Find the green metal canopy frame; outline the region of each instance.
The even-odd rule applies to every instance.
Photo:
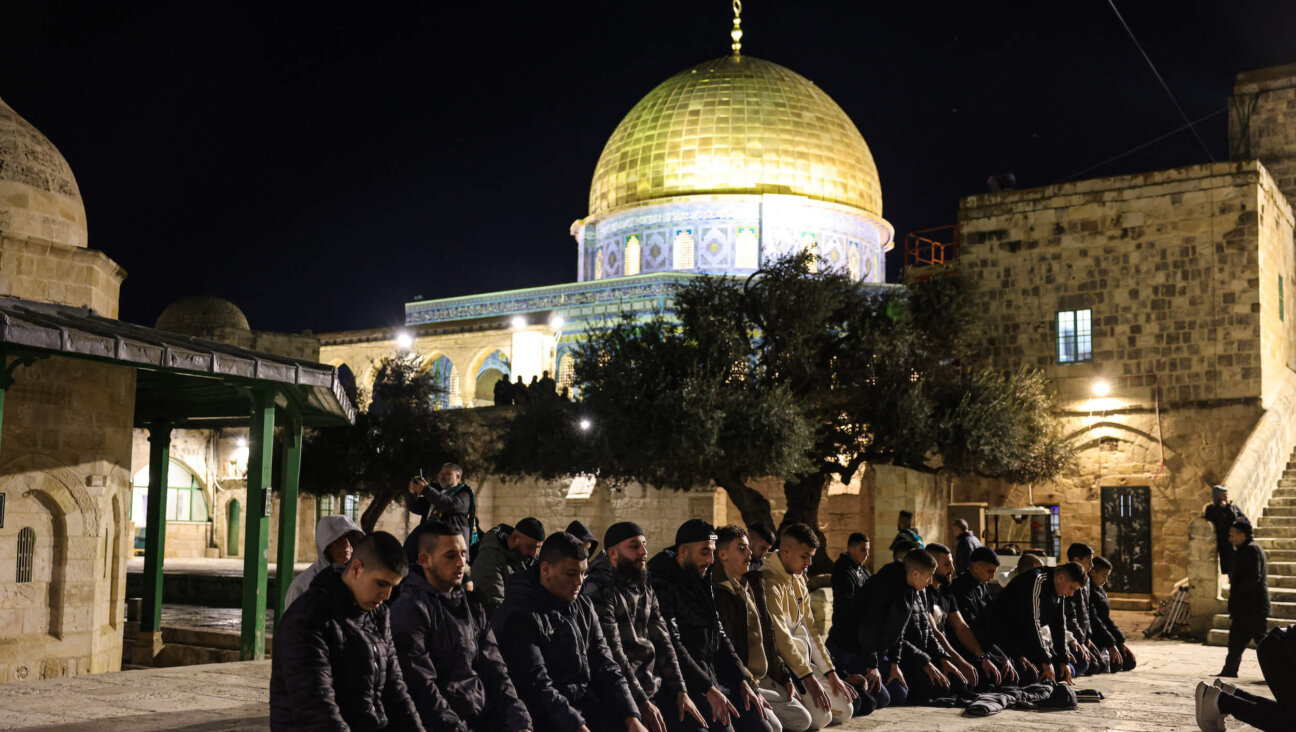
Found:
[[[282,465],[276,590],[274,602],[276,628],[285,610],[284,597],[292,577],[295,555],[298,488],[303,427],[354,423],[355,413],[334,367],[241,348],[105,318],[92,310],[0,297],[0,355],[4,356],[0,385],[0,425],[3,420],[4,397],[17,368],[47,357],[74,358],[136,369],[137,378],[133,425],[149,431],[150,451],[141,634],[160,632],[166,504],[166,481],[172,429],[250,428],[245,529],[241,655],[244,660],[264,659],[267,594],[268,532],[275,425],[282,426]]]

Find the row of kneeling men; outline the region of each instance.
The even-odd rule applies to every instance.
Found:
[[[397,538],[379,531],[356,541],[350,561],[339,571],[320,571],[286,613],[275,638],[271,685],[272,729],[533,730],[572,732],[820,729],[887,706],[903,704],[969,704],[978,694],[1039,683],[1065,683],[1081,673],[1132,668],[1134,659],[1110,617],[1102,587],[1111,566],[1083,545],[1072,546],[1075,562],[1023,572],[991,603],[987,587],[999,562],[993,550],[977,549],[958,578],[947,547],[896,546],[896,561],[868,574],[868,539],[857,533],[833,569],[834,621],[826,640],[816,632],[807,573],[820,540],[806,524],[787,524],[777,538],[761,527],[715,527],[697,518],[680,526],[673,545],[651,556],[643,530],[631,521],[612,525],[603,536],[604,551],[589,559],[590,538],[560,531],[545,538],[527,569],[509,574],[494,614],[464,584],[469,552],[462,533],[435,521],[419,527],[414,568]]]

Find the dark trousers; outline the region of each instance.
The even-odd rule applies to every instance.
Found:
[[[1221,542],[1217,541],[1217,549],[1219,560],[1220,572],[1227,575],[1231,570],[1236,552],[1235,548],[1227,539]]]
[[[731,724],[725,725],[718,721],[711,721],[711,707],[704,694],[689,694],[692,700],[708,723],[707,729],[711,732],[772,732],[772,728],[766,720],[761,706],[754,704],[748,709],[744,709],[744,704],[740,695],[721,688],[725,695],[738,712],[737,716],[731,716]],[[665,708],[662,715],[665,716]],[[592,732],[596,729],[591,727]]]
[[[1220,676],[1237,676],[1243,652],[1252,640],[1259,642],[1263,639],[1267,630],[1267,622],[1264,616],[1248,615],[1231,615],[1228,643],[1228,651],[1223,670]]]
[[[611,730],[623,730],[625,726],[625,712],[616,705],[607,703],[590,693],[583,698],[572,703],[584,718],[586,727],[592,731]],[[534,728],[535,732],[571,732],[571,730],[563,730],[554,727],[545,720],[536,717],[536,710],[532,710]],[[484,729],[493,729],[488,726]]]
[[[684,721],[680,721],[680,712],[675,693],[662,690],[651,701],[658,708],[665,721],[667,732],[706,732],[707,726],[699,723],[690,716],[686,715]],[[698,707],[705,720],[709,715],[709,707]]]
[[[1283,633],[1276,629],[1270,632],[1259,644],[1257,654],[1264,677],[1274,696],[1274,700],[1254,695],[1240,689],[1233,695],[1221,694],[1218,702],[1221,711],[1266,732],[1290,729],[1292,715],[1296,713],[1296,660],[1288,650]]]
[[[901,666],[908,688],[907,697],[907,703],[911,705],[919,705],[924,704],[933,699],[966,696],[969,692],[965,683],[955,678],[951,678],[943,671],[938,669],[939,673],[949,678],[951,683],[949,687],[941,686],[933,682],[924,669],[926,664],[916,659],[907,659],[902,661]]]
[[[878,709],[887,707],[891,701],[887,688],[884,684],[876,691],[869,691],[862,685],[852,685],[859,696],[854,703],[853,716],[866,716]],[[827,640],[825,644],[828,650],[835,668],[841,672],[840,677],[845,683],[845,676],[853,674],[863,674],[868,670],[858,654],[845,649]],[[884,678],[888,672],[878,669]],[[889,664],[882,664],[889,669]]]

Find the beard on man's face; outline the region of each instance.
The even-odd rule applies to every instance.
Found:
[[[950,583],[951,579],[951,574],[942,575],[938,572],[933,574],[932,583],[938,587],[943,587]]]
[[[625,557],[618,556],[615,565],[617,572],[623,577],[641,583],[646,581],[646,565],[642,564],[634,559]]]

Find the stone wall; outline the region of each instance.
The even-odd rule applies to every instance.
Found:
[[[1102,486],[1147,486],[1151,488],[1153,593],[1164,596],[1187,572],[1188,523],[1209,499],[1210,485],[1223,479],[1266,406],[1272,404],[1294,360],[1286,293],[1280,318],[1278,276],[1287,284],[1294,274],[1291,210],[1263,165],[1250,161],[1203,165],[972,197],[962,201],[960,223],[964,247],[958,265],[977,289],[985,324],[984,349],[991,362],[1006,370],[1024,364],[1040,368],[1053,379],[1061,417],[1080,452],[1075,467],[1055,481],[1028,487],[965,479],[955,480],[955,500],[985,500],[992,506],[1047,502],[1061,506],[1062,545],[1081,540],[1104,552],[1100,498]],[[1075,309],[1092,310],[1092,361],[1058,364],[1055,313]],[[1110,395],[1097,398],[1090,389],[1101,378],[1111,385]]]
[[[100,251],[43,240],[0,235],[0,295],[76,307],[89,307],[99,314],[111,318],[117,318],[120,287],[126,272]]]
[[[1230,157],[1235,160],[1259,159],[1271,173],[1288,200],[1296,200],[1296,64],[1239,73],[1236,79],[1233,96],[1229,100],[1229,127]]]
[[[135,382],[134,369],[52,357],[16,371],[16,383],[6,394],[0,458],[0,491],[7,497],[7,514],[0,536],[0,682],[118,670],[120,666],[126,560],[130,553],[128,509],[131,419]],[[18,537],[25,527],[32,529],[35,540],[31,582],[17,582]]]

